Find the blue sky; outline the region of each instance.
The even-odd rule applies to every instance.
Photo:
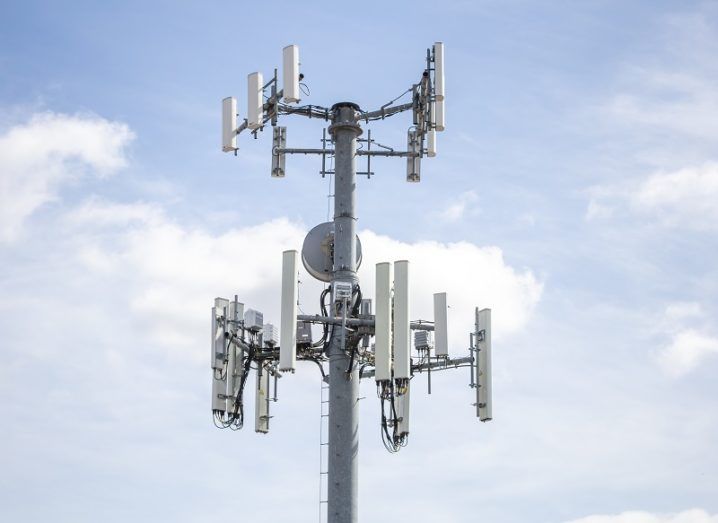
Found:
[[[420,76],[426,47],[441,39],[447,47],[447,130],[439,135],[439,155],[423,162],[421,184],[406,184],[402,160],[375,161],[376,177],[358,180],[359,229],[365,251],[362,280],[371,296],[373,263],[407,257],[412,261],[415,314],[428,316],[431,292],[449,292],[452,352],[462,355],[474,305],[493,307],[495,322],[495,421],[481,425],[473,416],[467,376],[451,372],[437,378],[431,397],[419,377],[410,446],[391,456],[381,447],[373,385],[362,385],[359,513],[362,520],[625,523],[705,523],[718,521],[718,460],[717,456],[718,288],[718,8],[714,2],[512,2],[364,3],[346,7],[322,2],[255,4],[208,2],[22,2],[0,6],[0,516],[7,521],[205,521],[210,517],[316,522],[318,513],[319,381],[313,367],[283,379],[270,435],[219,432],[210,424],[207,350],[209,308],[214,297],[234,295],[278,320],[280,251],[299,247],[307,229],[326,219],[328,180],[321,178],[317,158],[288,158],[286,179],[270,179],[270,136],[241,136],[238,157],[220,153],[220,99],[234,94],[245,116],[246,73],[280,66],[282,46],[296,42],[313,105],[349,100],[373,110],[398,95]],[[319,147],[322,122],[287,118],[288,144],[300,147]],[[404,145],[408,115],[371,125],[372,137],[389,145]],[[314,311],[318,285],[305,275],[300,291],[303,308]]]

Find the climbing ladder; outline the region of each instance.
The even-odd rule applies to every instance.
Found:
[[[319,523],[325,523],[327,520],[328,480],[328,427],[329,405],[329,384],[321,379],[320,400],[320,435],[319,458]]]

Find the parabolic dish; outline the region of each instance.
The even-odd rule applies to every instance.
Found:
[[[318,225],[311,229],[305,238],[302,249],[302,261],[305,268],[312,276],[321,281],[326,282],[330,282],[333,274],[334,222],[326,222]],[[361,243],[358,236],[356,236],[356,264],[358,269],[361,263],[362,257]]]

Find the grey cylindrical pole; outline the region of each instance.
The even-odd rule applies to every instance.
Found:
[[[342,343],[347,337],[341,326],[335,326],[328,351],[330,363],[329,379],[328,460],[328,523],[358,523],[358,399],[359,379],[356,364],[348,377],[347,372],[350,360],[342,347]],[[349,103],[339,103],[332,108],[333,114],[332,124],[329,128],[335,144],[334,233],[334,269],[332,283],[341,282],[358,283],[356,272],[356,218],[355,214],[356,186],[356,138],[363,132],[354,119],[359,106]]]

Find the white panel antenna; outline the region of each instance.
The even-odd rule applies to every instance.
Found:
[[[427,132],[427,157],[435,157],[437,152],[436,143],[436,132],[433,128]]]
[[[218,335],[221,330],[218,320],[217,309],[216,307],[212,307],[211,312],[211,338],[210,343],[211,353],[210,351],[211,359],[211,367],[213,371],[222,369],[222,361],[218,358],[217,347],[217,339]]]
[[[269,382],[270,376],[267,369],[260,369],[257,373],[257,381],[255,393],[255,431],[259,433],[267,433],[269,430]]]
[[[280,152],[278,150],[286,148],[286,127],[274,126],[273,130],[272,166],[271,177],[285,177],[286,154]]]
[[[392,340],[392,265],[388,262],[376,264],[376,298],[375,321],[375,366],[376,372],[375,376],[376,382],[391,380]]]
[[[229,313],[230,317],[234,322],[230,329],[232,332],[236,332],[238,328],[239,324],[244,318],[244,304],[237,301],[237,295],[233,301],[229,303]]]
[[[253,130],[263,126],[263,111],[263,76],[261,72],[256,72],[248,75],[248,116],[247,127]]]
[[[421,160],[420,156],[421,152],[421,138],[419,132],[416,130],[409,130],[407,137],[407,151],[410,153],[407,157],[407,169],[406,180],[409,182],[420,182],[420,174]]]
[[[435,83],[434,88],[436,100],[443,101],[445,98],[445,86],[444,63],[444,45],[441,41],[434,44],[434,56],[435,78]]]
[[[434,334],[435,356],[448,356],[448,320],[447,297],[447,293],[436,293],[433,295],[434,307]]]
[[[227,342],[228,324],[226,318],[229,312],[229,301],[222,298],[215,298],[215,305],[212,309],[211,319],[212,323],[211,328],[211,341],[212,349],[211,360],[212,368],[216,370],[222,370],[227,356],[226,349]]]
[[[294,371],[296,366],[297,324],[298,280],[298,270],[299,256],[297,250],[289,250],[283,252],[282,275],[280,346],[280,359],[279,370],[284,371]]]
[[[479,311],[477,307],[476,312],[476,323],[478,343],[477,342],[478,356],[477,389],[477,414],[482,422],[492,420],[492,385],[491,362],[491,309],[483,309]]]
[[[411,377],[411,363],[410,352],[411,348],[410,329],[409,282],[409,262],[405,260],[394,262],[394,378],[399,380],[402,379],[407,379]]]
[[[211,313],[211,363],[213,376],[212,387],[212,410],[218,413],[222,413],[226,412],[227,375],[223,373],[225,361],[227,357],[227,341],[228,323],[226,320],[229,313],[229,301],[222,298],[216,298],[215,303]]]
[[[237,145],[237,100],[233,97],[229,97],[222,100],[222,150],[225,152],[229,152],[238,150]]]
[[[283,50],[283,93],[284,101],[288,103],[295,103],[300,100],[299,79],[299,51],[297,45],[288,45]]]
[[[436,131],[440,131],[440,132],[445,130],[445,114],[444,101],[437,101],[432,104],[433,110],[433,116],[432,120],[434,124]]]

